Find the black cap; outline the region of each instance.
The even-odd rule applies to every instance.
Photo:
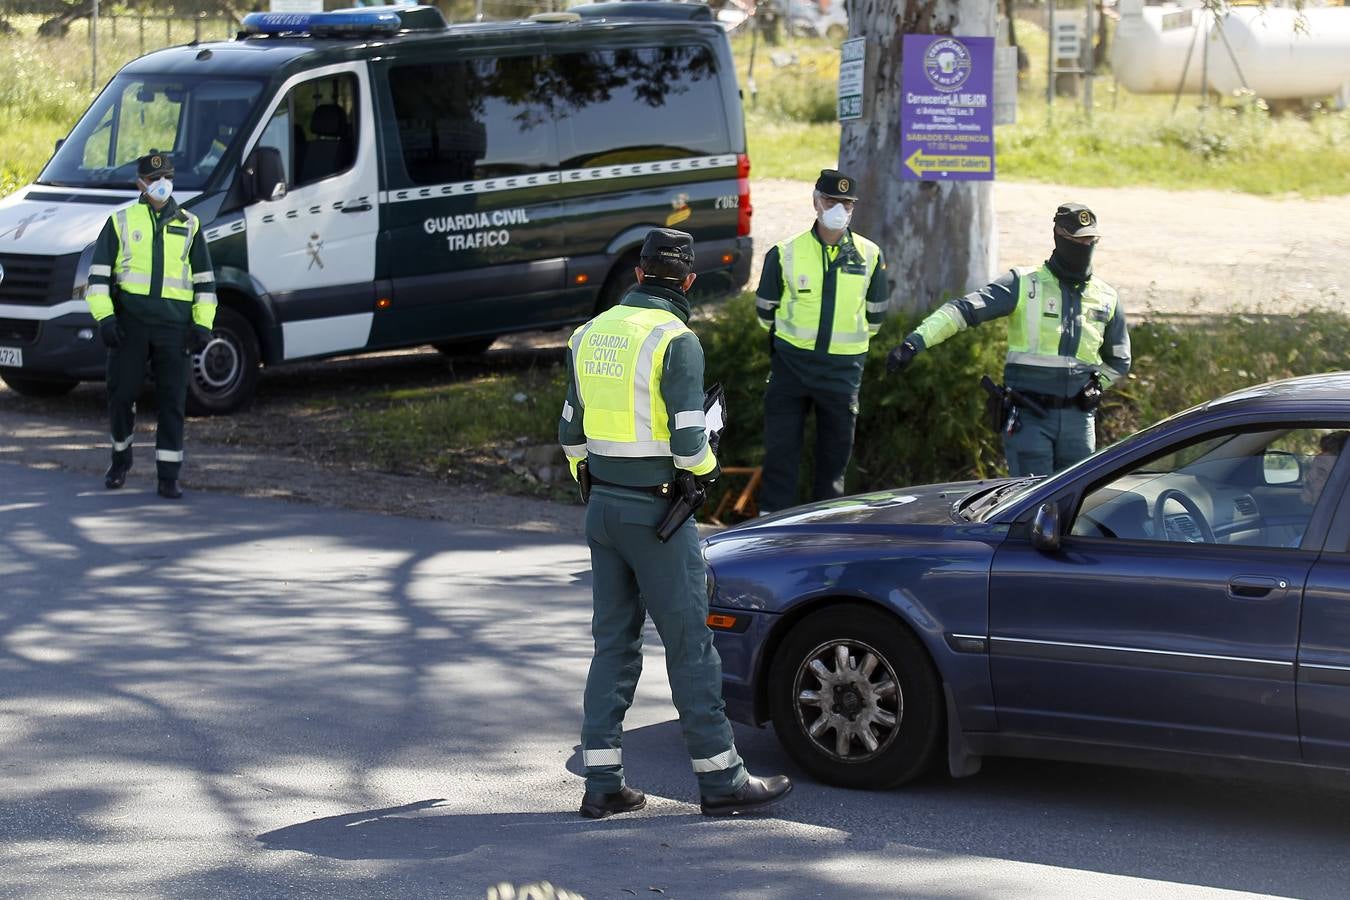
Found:
[[[137,166],[137,176],[144,180],[163,176],[172,177],[174,170],[172,159],[168,154],[153,150],[149,153],[139,158]]]
[[[815,185],[815,190],[826,196],[843,199],[858,200],[857,185],[856,180],[839,171],[831,169],[826,169],[821,171],[820,175]]]
[[[640,261],[645,271],[650,263],[653,269],[661,269],[648,274],[670,277],[682,277],[693,270],[694,257],[693,240],[690,234],[676,230],[657,227],[649,232],[640,251]]]
[[[1096,216],[1089,208],[1080,203],[1066,203],[1058,207],[1054,219],[1054,224],[1057,231],[1061,230],[1068,235],[1074,237],[1100,237],[1101,233]]]

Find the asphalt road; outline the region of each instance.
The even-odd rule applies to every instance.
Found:
[[[588,656],[589,579],[585,547],[573,537],[489,530],[217,494],[194,494],[178,505],[160,501],[146,488],[105,493],[83,475],[0,463],[0,897],[483,897],[489,884],[546,880],[590,898],[1205,897],[1240,891],[1315,898],[1345,898],[1350,880],[1350,794],[1050,763],[991,761],[979,777],[956,782],[940,776],[902,791],[858,794],[805,781],[773,817],[719,822],[698,816],[695,784],[681,744],[654,634],[626,742],[630,779],[652,797],[643,813],[594,823],[577,817],[579,695]],[[769,731],[739,728],[737,745],[755,771],[794,773]]]

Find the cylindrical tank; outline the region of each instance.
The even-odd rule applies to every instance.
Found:
[[[1316,7],[1300,11],[1282,8],[1236,7],[1214,16],[1204,11],[1173,6],[1144,7],[1136,0],[1123,0],[1111,63],[1119,83],[1135,93],[1174,93],[1181,82],[1183,92],[1196,93],[1201,89],[1206,53],[1208,57],[1208,82],[1215,91],[1234,93],[1246,86],[1262,98],[1273,100],[1323,97],[1335,93],[1350,81],[1350,7]],[[1188,66],[1185,58],[1193,46]]]

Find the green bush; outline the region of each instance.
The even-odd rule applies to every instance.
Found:
[[[987,374],[1001,380],[1007,328],[1000,322],[963,332],[933,351],[922,354],[901,378],[885,375],[884,356],[914,326],[914,320],[890,319],[872,343],[861,392],[861,408],[847,489],[860,492],[904,485],[992,476],[1004,472],[1000,439],[987,424],[979,376]],[[1098,421],[1098,446],[1104,446],[1168,415],[1239,388],[1283,378],[1345,368],[1350,338],[1350,318],[1326,311],[1290,316],[1237,315],[1194,320],[1154,319],[1132,324],[1134,370],[1126,381],[1107,393]],[[757,465],[762,462],[763,396],[769,365],[765,333],[757,326],[752,296],[747,293],[726,304],[716,317],[695,324],[705,350],[707,379],[723,381],[731,421],[719,455],[724,465]]]

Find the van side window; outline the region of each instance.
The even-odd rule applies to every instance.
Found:
[[[450,183],[540,172],[557,166],[547,84],[540,72],[545,63],[535,56],[463,59],[440,63],[397,65],[389,70],[389,83],[406,171],[414,184]]]
[[[727,153],[731,145],[714,53],[703,45],[566,52],[556,57],[558,96],[556,106],[562,167],[569,168],[615,163],[642,162]]]
[[[349,72],[308,81],[294,87],[276,109],[259,142],[260,146],[274,147],[280,151],[288,183],[292,187],[307,185],[343,172],[354,164],[358,139],[357,78]]]

